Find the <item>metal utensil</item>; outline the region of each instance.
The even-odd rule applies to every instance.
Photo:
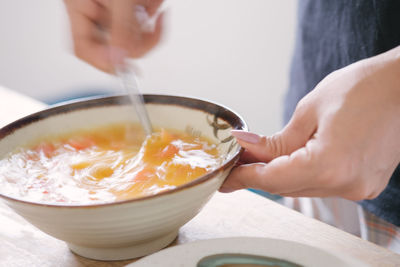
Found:
[[[144,101],[143,96],[140,92],[137,78],[135,72],[133,68],[125,58],[121,63],[120,58],[114,62],[114,68],[117,75],[120,79],[122,86],[128,94],[136,111],[137,114],[146,134],[149,135],[153,132],[152,125],[147,112]],[[146,12],[144,7],[140,6],[136,6],[136,12],[135,16],[141,25],[141,30],[145,32],[153,32],[155,28],[155,24],[157,20],[161,13],[165,11],[169,6],[173,0],[167,0],[169,1],[164,1],[153,16],[149,17]]]
[[[114,64],[115,71],[121,82],[122,86],[125,90],[129,97],[134,107],[146,135],[152,134],[153,130],[152,126],[145,104],[143,96],[140,92],[136,75],[131,66],[124,59],[124,64]]]

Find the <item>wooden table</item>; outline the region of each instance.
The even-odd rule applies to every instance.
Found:
[[[385,249],[316,220],[306,217],[301,214],[260,196],[245,190],[241,190],[230,194],[217,193],[197,216],[181,228],[177,239],[172,245],[181,244],[198,240],[223,237],[246,236],[278,238],[300,242],[331,251],[342,253],[355,257],[373,266],[400,266],[400,255]],[[65,243],[49,236],[36,229],[2,203],[0,203],[0,266],[105,266],[123,266],[133,261],[100,262],[83,258],[72,253],[68,248]],[[29,113],[45,108],[43,104],[0,87],[0,126]]]

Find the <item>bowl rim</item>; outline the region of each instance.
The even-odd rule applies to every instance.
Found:
[[[129,97],[125,94],[117,94],[115,95],[106,95],[82,98],[66,101],[49,107],[21,118],[0,128],[0,141],[7,136],[13,134],[13,132],[26,126],[46,118],[73,111],[116,105],[125,105],[130,103]],[[245,121],[238,113],[227,107],[212,101],[200,98],[176,95],[150,94],[144,94],[143,97],[146,104],[155,104],[172,105],[201,110],[212,115],[216,115],[220,118],[224,120],[236,130],[241,130],[248,131],[248,127]],[[0,197],[10,201],[20,202],[19,203],[45,207],[70,208],[94,208],[131,203],[153,199],[188,189],[212,179],[216,174],[224,171],[233,165],[243,152],[244,148],[240,147],[229,160],[214,170],[187,183],[185,183],[173,189],[166,190],[156,194],[118,201],[89,204],[79,204],[43,203],[25,200],[0,193]],[[216,114],[211,112],[216,110]],[[212,108],[211,111],[206,108]]]

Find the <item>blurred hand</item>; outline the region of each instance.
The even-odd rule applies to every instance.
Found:
[[[154,15],[163,0],[64,0],[69,15],[75,54],[80,58],[92,65],[106,72],[114,72],[111,62],[111,58],[125,56],[136,58],[142,56],[155,46],[159,42],[162,28],[162,15],[156,20],[154,31],[143,31],[141,19],[145,19]]]
[[[400,46],[386,53],[354,64],[332,73],[316,86],[317,87],[300,101],[291,120],[283,130],[269,137],[241,131],[231,131],[245,151],[241,158],[242,165],[235,167],[221,188],[220,192],[229,192],[244,188],[253,188],[284,196],[299,197],[320,197],[337,196],[352,200],[371,199],[377,197],[386,186],[393,172],[400,161]]]

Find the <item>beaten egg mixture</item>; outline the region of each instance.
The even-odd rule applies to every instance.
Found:
[[[183,132],[162,129],[148,136],[143,143],[143,136],[138,125],[120,123],[81,131],[55,137],[49,137],[31,146],[19,149],[0,161],[0,190],[2,194],[34,202],[88,204],[118,201],[156,194],[162,191],[175,188],[180,185],[191,181],[211,171],[221,164],[221,159],[216,145],[204,138],[194,137]]]

